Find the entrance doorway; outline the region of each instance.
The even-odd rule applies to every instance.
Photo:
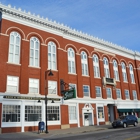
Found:
[[[84,113],[84,126],[94,125],[92,123],[92,113]]]
[[[110,122],[114,121],[114,106],[113,108],[114,104],[109,104],[107,105],[108,109],[108,118]]]

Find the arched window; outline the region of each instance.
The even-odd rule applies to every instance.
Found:
[[[39,40],[35,37],[31,37],[30,42],[30,66],[31,66],[39,67],[39,58],[40,48],[40,44]]]
[[[135,83],[134,72],[133,71],[133,67],[130,63],[129,66],[129,68],[131,80],[131,83]]]
[[[108,60],[105,56],[103,59],[104,65],[104,74],[106,78],[110,78],[109,65]]]
[[[114,77],[116,81],[120,81],[119,80],[118,67],[117,61],[115,60],[113,60],[113,67],[114,73]]]
[[[11,32],[10,35],[9,45],[9,49],[8,62],[19,64],[20,62],[20,50],[21,38],[19,34],[20,33],[15,32]]]
[[[93,61],[94,73],[94,77],[100,77],[100,73],[99,64],[99,60],[97,55],[95,53],[93,56]]]
[[[83,51],[81,52],[81,56],[82,70],[82,75],[88,75],[88,69],[87,58],[87,54]]]
[[[124,62],[121,63],[122,69],[123,81],[126,82],[127,82],[127,76],[126,71],[126,67],[124,63]]]
[[[48,44],[48,69],[56,70],[56,44],[54,42],[50,41]]]
[[[72,48],[68,48],[68,72],[71,73],[75,73],[75,53],[73,49]]]

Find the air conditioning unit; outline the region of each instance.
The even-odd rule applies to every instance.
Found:
[[[109,85],[111,85],[116,86],[116,82],[115,78],[109,78],[103,77],[102,81],[104,86]]]

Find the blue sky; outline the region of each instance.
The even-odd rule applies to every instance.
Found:
[[[23,10],[29,11],[32,13],[36,13],[34,14],[42,16],[45,18],[47,17],[50,20],[58,22],[68,26],[79,31],[86,33],[104,40],[121,46],[132,50],[135,51],[135,50],[140,52],[140,0],[0,0],[1,3],[5,5],[11,4],[12,7],[16,6],[16,8],[20,8]]]

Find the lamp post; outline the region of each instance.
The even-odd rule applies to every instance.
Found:
[[[44,132],[48,133],[48,129],[47,120],[47,102],[48,88],[48,76],[53,76],[53,74],[51,70],[52,69],[45,71],[45,108],[46,122],[46,131]]]

